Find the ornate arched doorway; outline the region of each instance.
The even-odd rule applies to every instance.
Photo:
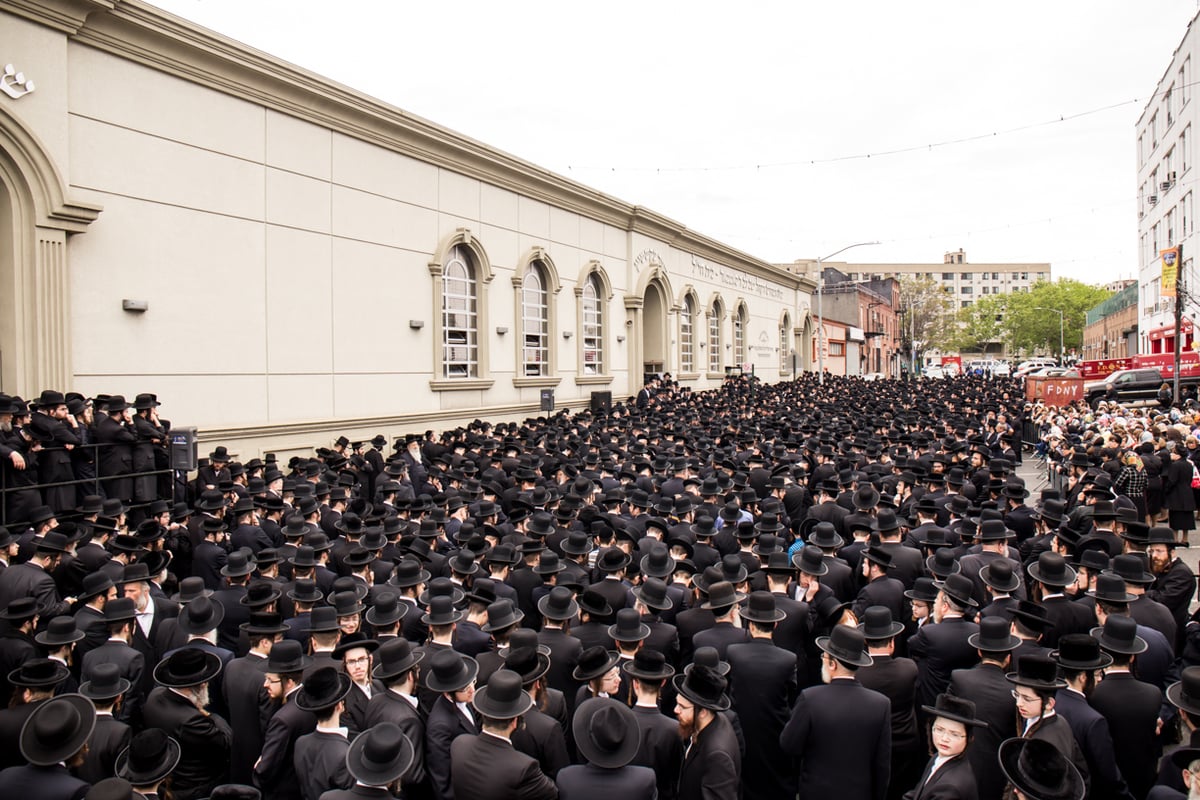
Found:
[[[647,286],[644,298],[643,313],[643,374],[659,374],[667,370],[668,345],[667,330],[667,304],[661,288],[658,283],[652,283]]]

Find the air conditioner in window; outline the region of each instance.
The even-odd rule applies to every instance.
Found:
[[[1158,195],[1149,195],[1147,199],[1150,205],[1156,205],[1158,201]]]
[[[1172,183],[1168,181],[1163,181],[1165,182],[1160,183],[1160,191],[1165,194],[1172,186]]]
[[[1143,211],[1139,211],[1138,214],[1138,218],[1139,220],[1145,217],[1145,212]]]

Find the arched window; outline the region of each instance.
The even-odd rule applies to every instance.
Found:
[[[537,377],[547,375],[549,368],[549,319],[547,293],[541,263],[533,263],[521,283],[521,314],[523,335],[521,356],[522,364],[522,375],[526,377]]]
[[[791,327],[790,316],[785,313],[783,317],[779,333],[779,340],[778,344],[779,352],[779,368],[781,373],[789,372],[790,366],[790,362],[789,331]]]
[[[687,374],[696,372],[694,345],[694,326],[695,304],[690,294],[685,297],[680,322],[680,373]]]
[[[721,355],[721,320],[723,313],[720,299],[714,301],[709,311],[708,320],[708,372],[713,373],[720,373],[722,361]]]
[[[746,321],[746,307],[740,304],[734,317],[733,325],[734,347],[734,365],[740,365],[746,363],[745,339]]]
[[[456,245],[448,252],[443,272],[442,317],[443,350],[442,355],[442,374],[445,379],[478,377],[478,334],[477,285],[474,268],[466,246]]]
[[[581,375],[600,375],[604,373],[603,331],[604,321],[603,293],[598,276],[593,273],[588,276],[583,289],[582,298],[582,366]]]

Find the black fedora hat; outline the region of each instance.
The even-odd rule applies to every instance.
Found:
[[[668,588],[665,582],[656,577],[649,577],[644,580],[642,584],[632,589],[632,593],[637,600],[651,610],[661,611],[669,609],[674,605],[668,593]]]
[[[149,727],[133,736],[128,746],[121,751],[116,758],[115,767],[116,776],[126,780],[135,786],[148,786],[156,784],[165,779],[173,772],[181,757],[181,748],[178,741],[159,728]]]
[[[422,592],[418,598],[419,603],[427,606],[435,597],[449,597],[455,606],[462,605],[468,595],[454,581],[447,577],[434,577],[428,584],[426,590]]]
[[[405,588],[414,586],[429,581],[430,573],[422,567],[421,562],[410,557],[408,557],[398,563],[393,574],[388,582],[395,587]]]
[[[863,637],[867,642],[888,640],[893,638],[904,630],[904,625],[892,618],[891,610],[885,606],[871,606],[864,611],[862,623],[858,624],[858,629],[863,632]]]
[[[948,575],[945,580],[935,583],[939,590],[954,601],[957,605],[965,607],[977,607],[978,603],[973,597],[974,585],[970,578],[959,573]]]
[[[1026,655],[1017,662],[1018,671],[1005,674],[1007,680],[1015,685],[1028,687],[1044,691],[1055,691],[1066,686],[1066,681],[1058,677],[1056,660],[1048,656]]]
[[[348,675],[331,666],[327,666],[316,669],[304,678],[302,685],[295,697],[296,707],[303,711],[317,713],[327,710],[346,698],[352,687],[352,681]]]
[[[1068,565],[1064,557],[1054,552],[1047,551],[1042,553],[1036,562],[1028,567],[1028,571],[1032,579],[1052,588],[1061,588],[1069,585],[1077,580],[1075,570]]]
[[[560,621],[573,619],[579,613],[579,606],[574,597],[574,593],[567,586],[556,586],[538,600],[537,607],[540,614],[546,619]]]
[[[414,745],[395,723],[385,721],[377,724],[362,733],[351,743],[346,755],[347,768],[353,778],[358,782],[370,787],[386,787],[396,782],[410,769],[415,757]]]
[[[708,598],[700,607],[717,611],[723,611],[747,599],[745,595],[736,591],[733,583],[723,580],[708,586]]]
[[[613,609],[604,596],[590,587],[585,589],[577,596],[577,600],[580,610],[594,616],[604,618],[613,616]]]
[[[226,564],[220,569],[220,574],[227,577],[241,577],[249,575],[253,572],[255,567],[254,563],[253,554],[249,550],[240,549],[229,553]]]
[[[95,571],[84,575],[82,581],[82,589],[77,596],[77,600],[82,603],[102,594],[107,594],[108,590],[115,585],[111,577],[105,572]],[[202,585],[202,579],[196,579],[201,581]]]
[[[615,651],[606,650],[603,646],[593,646],[582,651],[571,676],[576,680],[584,683],[603,676],[611,670],[620,660],[619,654]]]
[[[817,637],[815,642],[820,649],[838,661],[856,667],[864,667],[872,664],[873,660],[866,650],[864,634],[860,630],[843,625],[835,625],[828,636]]]
[[[632,608],[625,608],[617,611],[616,616],[616,622],[608,627],[608,636],[615,642],[623,642],[628,643],[644,641],[650,635],[650,627],[641,622],[639,611]]]
[[[641,574],[648,577],[664,578],[674,573],[676,564],[675,560],[671,556],[667,546],[656,543],[647,555],[641,558],[639,566]]]
[[[70,674],[69,669],[59,661],[46,658],[33,658],[26,661],[8,673],[7,679],[11,686],[23,688],[44,688],[58,685],[68,678]]]
[[[834,549],[842,547],[844,543],[844,539],[837,533],[834,524],[827,522],[818,522],[813,528],[807,539],[808,544],[824,549]]]
[[[1054,627],[1054,623],[1049,618],[1048,613],[1043,605],[1026,600],[1019,600],[1016,606],[1008,610],[1014,621],[1035,632],[1043,632]]]
[[[372,671],[372,677],[386,681],[407,672],[422,661],[426,654],[424,650],[414,650],[410,642],[403,637],[396,637],[385,642],[379,647],[375,657],[376,663]]]
[[[1180,680],[1168,686],[1165,692],[1168,701],[1177,708],[1181,709],[1194,717],[1200,717],[1200,666],[1189,666],[1182,669],[1180,676]]]
[[[731,668],[729,663],[721,659],[719,651],[715,647],[709,646],[697,647],[693,655],[692,663],[686,666],[684,670],[686,672],[694,668],[695,666],[702,665],[714,670],[720,675],[724,676],[728,674]]]
[[[350,634],[343,635],[331,654],[334,659],[343,660],[349,651],[355,649],[365,649],[369,653],[374,653],[380,646],[379,642],[370,638],[360,630]]]
[[[1039,739],[1011,738],[1001,743],[998,752],[1001,769],[1013,787],[1029,800],[1084,800],[1087,794],[1087,785],[1076,767],[1059,750],[1053,743]]]
[[[486,717],[501,720],[513,719],[526,713],[533,705],[533,700],[524,690],[521,676],[511,670],[503,668],[493,673],[486,686],[478,689],[472,702],[473,706],[478,713]]]
[[[1137,635],[1137,622],[1131,617],[1116,614],[1107,616],[1104,625],[1093,628],[1090,633],[1098,642],[1099,646],[1107,652],[1122,655],[1136,655],[1146,651],[1148,647],[1146,640]]]
[[[1155,577],[1145,569],[1145,562],[1143,558],[1133,554],[1123,554],[1112,558],[1110,568],[1102,574],[1119,577],[1126,583],[1137,585],[1149,585],[1155,582]]]
[[[282,593],[277,583],[265,579],[252,581],[247,588],[246,594],[239,599],[239,604],[255,609],[264,607],[278,600]]]
[[[1112,656],[1102,651],[1099,641],[1089,634],[1066,634],[1059,639],[1058,648],[1052,655],[1062,669],[1085,671],[1101,669],[1111,665],[1113,661]]]
[[[429,662],[428,670],[423,678],[426,688],[437,693],[451,693],[463,689],[476,679],[479,669],[479,663],[473,658],[450,649],[442,649],[434,653]]]
[[[934,706],[922,705],[922,709],[929,714],[931,718],[939,717],[958,722],[969,727],[988,727],[988,723],[975,717],[976,707],[973,701],[955,696],[947,693],[939,693],[936,698]]]
[[[609,698],[590,698],[576,709],[572,722],[573,738],[580,753],[588,763],[603,769],[615,769],[625,766],[637,755],[641,742],[641,730],[634,712],[623,704]]]
[[[951,550],[943,548],[937,550],[925,560],[927,570],[937,579],[943,580],[952,574],[959,572],[961,568],[955,555]]]
[[[66,761],[76,754],[86,744],[95,726],[96,712],[91,700],[79,694],[65,694],[54,697],[40,705],[29,715],[20,731],[19,749],[26,762],[34,766],[49,767]]]
[[[795,568],[808,575],[818,577],[828,573],[828,566],[825,562],[821,547],[811,545],[803,547],[792,557],[792,563]]]
[[[979,622],[979,631],[968,636],[967,641],[968,645],[977,649],[990,652],[1009,652],[1020,646],[1021,640],[1011,634],[1011,626],[1007,618],[1001,615],[984,617]]]
[[[180,631],[189,635],[202,635],[217,628],[225,617],[224,607],[218,602],[213,601],[210,597],[199,597],[183,607],[179,614],[178,625]]]
[[[1126,581],[1118,576],[1110,574],[1106,570],[1097,576],[1095,589],[1087,593],[1100,601],[1112,603],[1129,603],[1135,600],[1136,596],[1126,590]]]
[[[937,597],[938,590],[933,579],[927,576],[921,576],[915,580],[913,588],[904,592],[904,596],[910,600],[916,600],[928,603],[933,603]]]
[[[685,673],[674,677],[672,683],[677,692],[695,705],[714,711],[724,711],[730,708],[731,702],[727,692],[727,680],[714,669],[704,664],[694,663]]]
[[[632,660],[626,660],[621,666],[621,670],[633,678],[650,681],[663,681],[675,675],[675,669],[667,663],[665,655],[660,651],[644,647],[639,649]]]
[[[411,606],[407,603],[401,603],[397,594],[391,591],[381,591],[375,596],[373,604],[367,611],[364,617],[367,623],[375,628],[385,628],[395,624],[404,618]]]
[[[82,683],[79,688],[79,693],[94,701],[105,701],[112,700],[129,690],[131,683],[120,675],[120,668],[116,663],[104,662],[93,666],[91,673],[91,679]]]
[[[248,621],[240,624],[239,629],[245,632],[249,636],[271,636],[285,634],[290,629],[284,622],[282,616],[276,612],[252,611]]]
[[[82,640],[86,634],[78,629],[75,618],[70,616],[59,616],[51,619],[46,629],[38,633],[35,637],[35,642],[52,650]]]
[[[533,644],[521,646],[508,646],[503,653],[504,668],[517,674],[520,678],[523,685],[528,685],[541,678],[550,670],[550,658],[548,654],[540,651],[536,643],[536,633],[533,638]]]
[[[772,624],[778,622],[786,617],[785,613],[777,608],[775,596],[767,591],[754,591],[749,596],[746,606],[739,612],[742,619],[752,622],[764,624]]]
[[[998,592],[1009,593],[1017,590],[1021,584],[1021,578],[1013,569],[1012,562],[1005,558],[993,560],[980,569],[979,575],[981,580],[989,587]]]
[[[502,630],[516,625],[524,619],[524,613],[508,599],[501,599],[487,606],[487,622],[480,627],[483,632],[490,633]]]
[[[975,537],[976,541],[985,542],[992,542],[1004,540],[1015,537],[1015,533],[1007,527],[1003,520],[991,519],[987,519],[980,522]]]
[[[287,594],[288,598],[299,603],[313,604],[323,602],[325,598],[315,580],[311,578],[297,578],[292,588]]]
[[[154,669],[153,676],[156,683],[169,688],[185,688],[199,685],[208,682],[221,673],[223,665],[218,655],[197,648],[184,646],[160,661]]]
[[[266,673],[281,674],[300,672],[308,668],[312,663],[312,658],[304,654],[302,644],[298,641],[286,639],[273,643],[267,658],[260,663],[260,669]]]

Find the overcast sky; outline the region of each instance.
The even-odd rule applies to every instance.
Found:
[[[1197,0],[1063,0],[990,4],[967,2],[603,2],[385,2],[381,0],[153,0],[168,11],[631,203],[639,204],[773,263],[824,256],[854,241],[881,240],[843,256],[866,262],[941,262],[944,252],[963,247],[970,262],[1051,262],[1054,275],[1096,282],[1137,275],[1135,123],[1197,10]]]

